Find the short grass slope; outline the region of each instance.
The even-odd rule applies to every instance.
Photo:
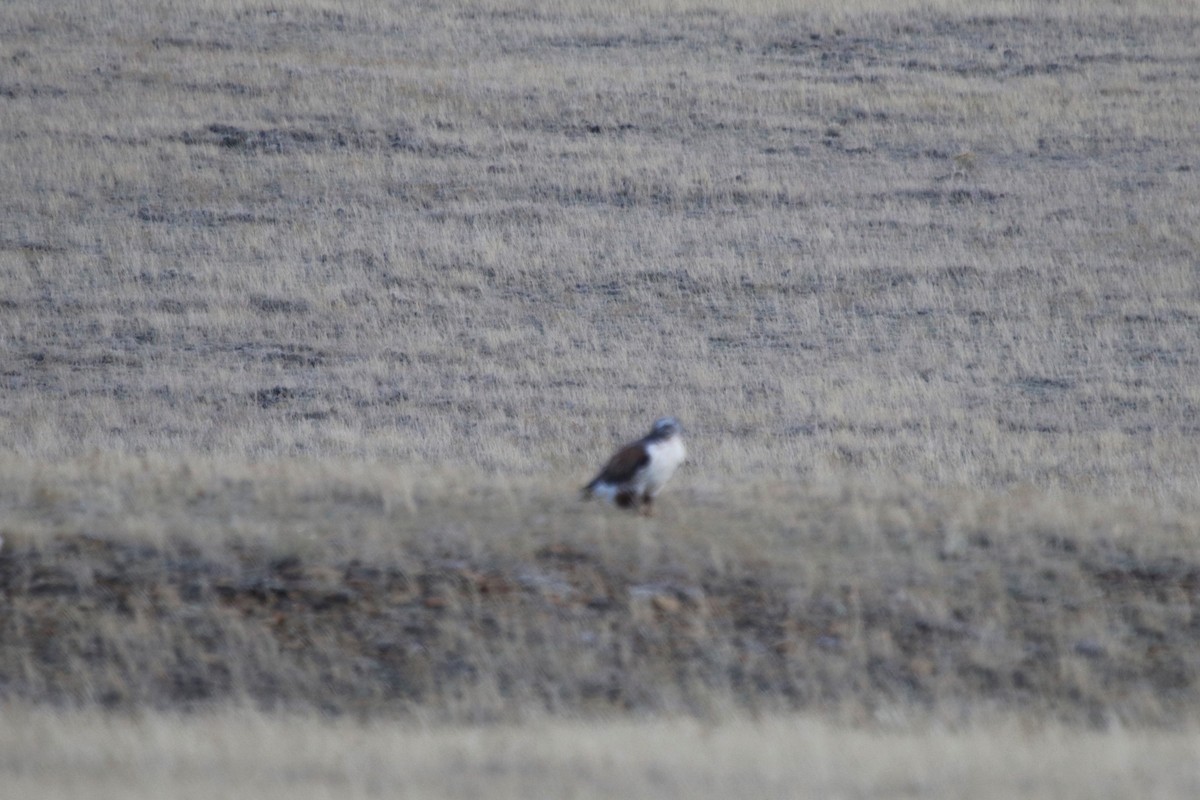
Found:
[[[0,685],[10,700],[116,709],[201,708],[225,701],[265,708],[461,721],[514,720],[548,714],[680,713],[719,718],[736,713],[808,711],[859,723],[910,717],[962,722],[1004,713],[1090,724],[1174,724],[1195,719],[1200,705],[1200,623],[1193,609],[1200,586],[1196,520],[1076,498],[933,491],[916,487],[742,485],[727,493],[683,490],[665,498],[658,518],[648,520],[564,497],[553,484],[440,478],[360,465],[198,465],[112,460],[63,465],[31,479],[29,465],[9,461],[4,480],[10,520],[0,561],[0,595],[7,610],[0,624]]]

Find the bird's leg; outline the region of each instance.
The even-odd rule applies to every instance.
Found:
[[[653,516],[653,496],[649,494],[644,494],[642,498],[642,505],[640,510],[642,515],[648,517]]]

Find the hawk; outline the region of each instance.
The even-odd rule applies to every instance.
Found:
[[[681,426],[674,417],[664,417],[655,421],[651,430],[646,436],[619,449],[608,461],[592,481],[582,489],[584,499],[594,496],[613,501],[618,507],[639,510],[647,516],[651,514],[654,498],[685,458],[686,451],[681,438]]]

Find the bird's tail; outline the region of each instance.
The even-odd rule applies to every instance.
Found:
[[[595,487],[598,481],[594,480],[580,489],[580,494],[581,500],[587,501],[593,498],[595,494]]]

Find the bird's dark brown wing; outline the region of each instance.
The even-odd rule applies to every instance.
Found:
[[[624,447],[614,454],[598,474],[588,485],[589,489],[602,482],[613,484],[623,483],[633,478],[637,471],[649,463],[650,458],[648,453],[641,443],[634,443]]]

